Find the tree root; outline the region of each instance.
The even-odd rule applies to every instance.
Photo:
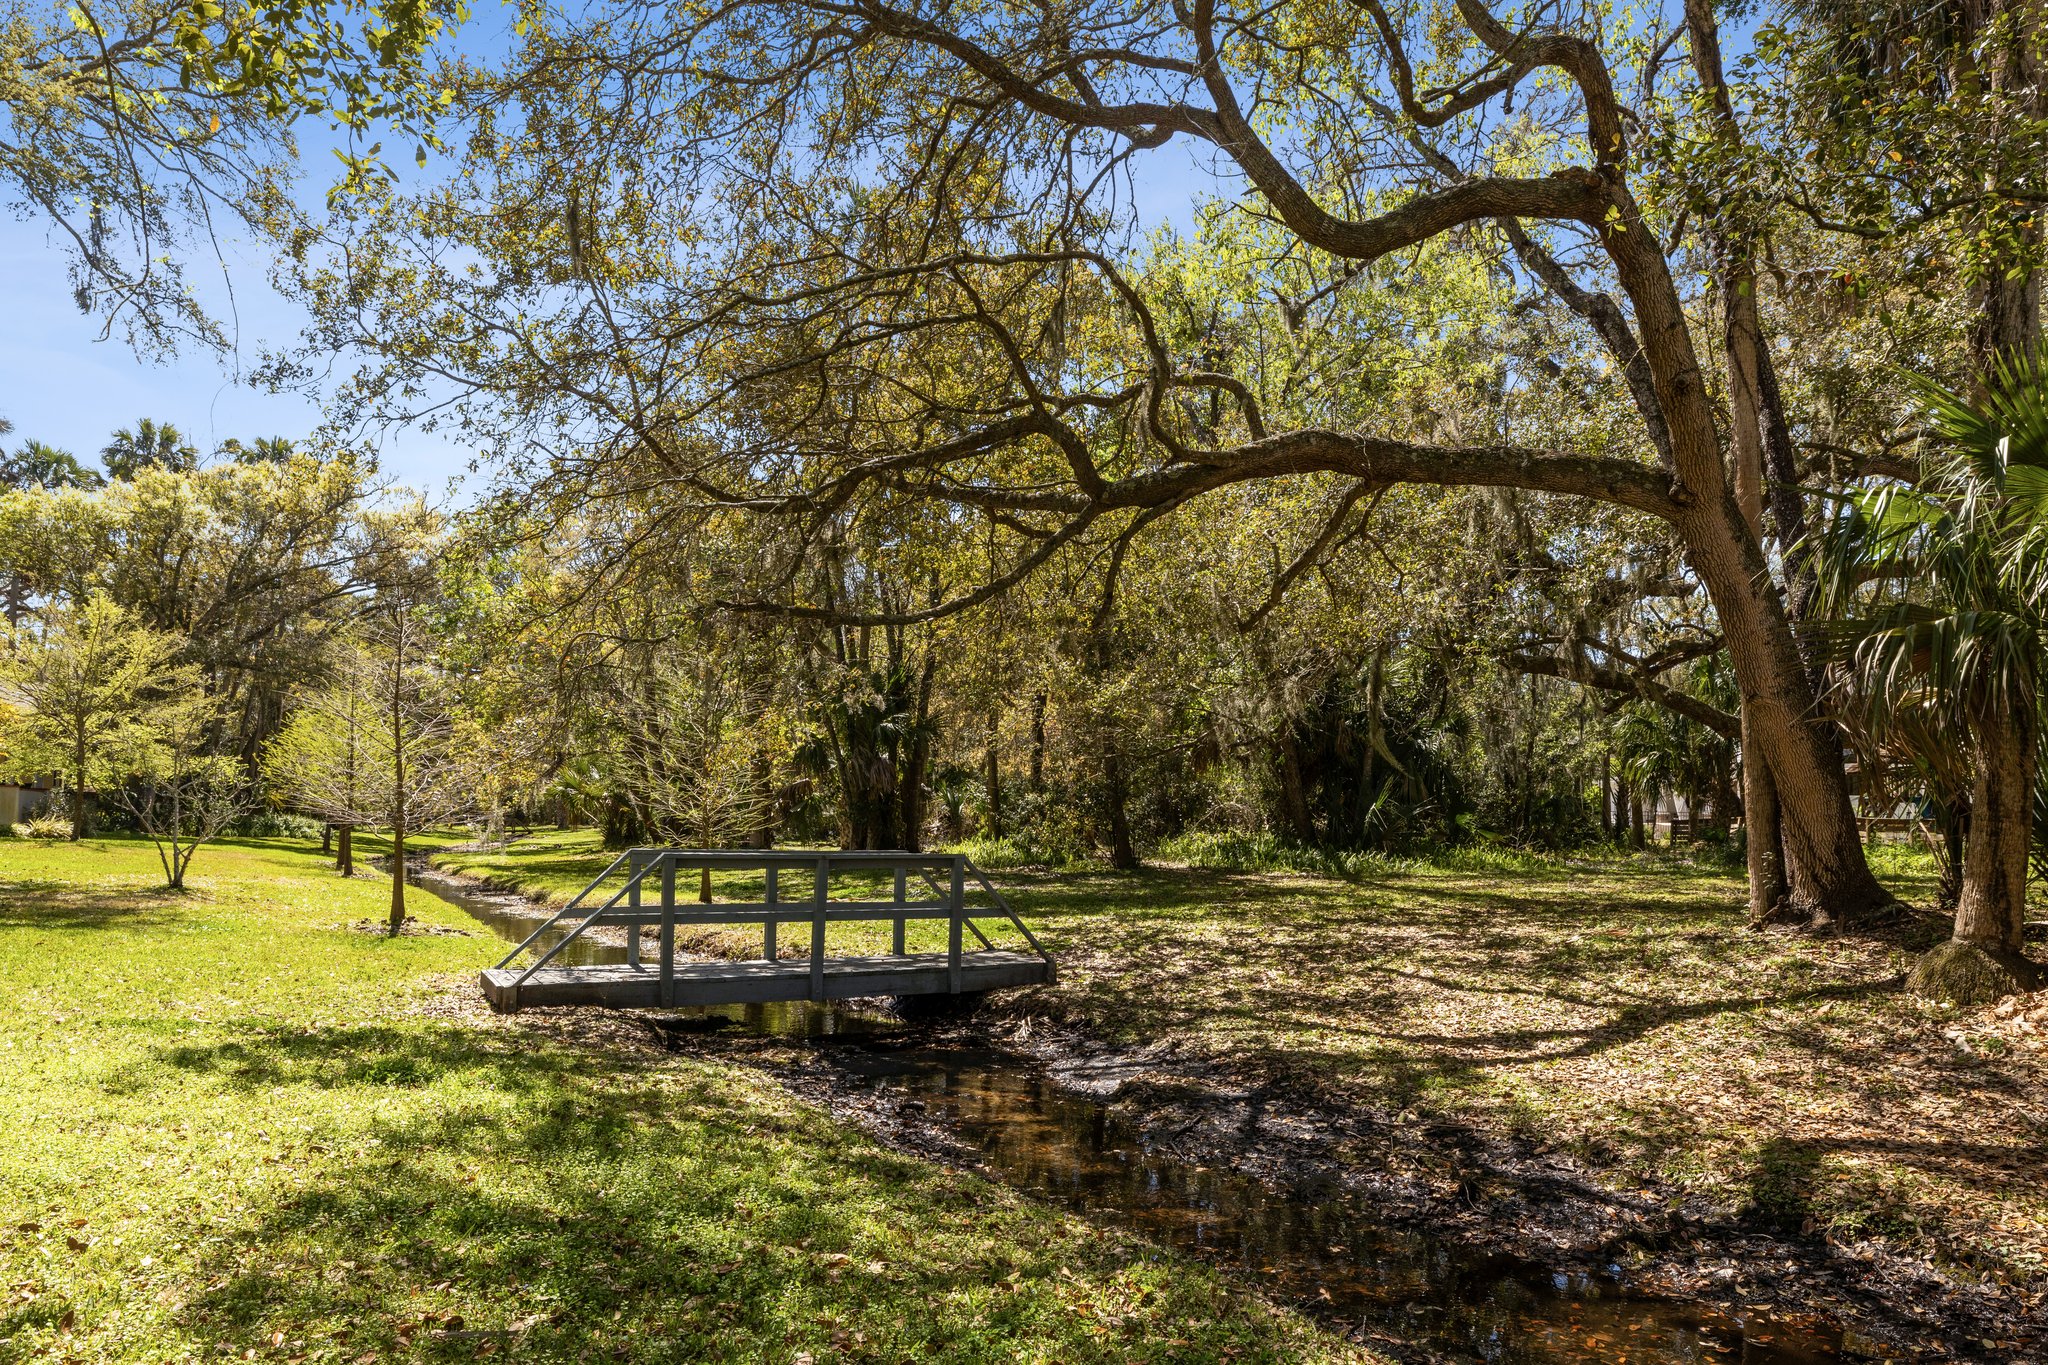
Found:
[[[1986,948],[1980,945],[1950,939],[1927,952],[1916,963],[1907,978],[1907,988],[1918,996],[1958,1005],[1982,1004],[2038,988],[2048,977],[2048,969],[2019,954]]]

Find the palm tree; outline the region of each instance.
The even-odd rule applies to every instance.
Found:
[[[174,425],[144,417],[132,429],[124,428],[116,431],[100,453],[102,462],[111,477],[118,480],[132,480],[142,469],[154,467],[177,472],[188,472],[197,467],[199,454]]]
[[[239,464],[280,464],[288,462],[297,451],[292,439],[281,436],[261,437],[246,443],[234,438],[225,441],[217,449],[216,456],[228,458]]]
[[[1910,984],[1918,992],[1967,1003],[2031,987],[2044,973],[2020,953],[2039,750],[2043,729],[2043,641],[2048,638],[2048,356],[2007,356],[1993,361],[1983,399],[1974,402],[1928,381],[1919,381],[1938,446],[1925,460],[1921,487],[1887,486],[1844,498],[1825,535],[1820,557],[1830,657],[1847,666],[1861,699],[1861,721],[1876,741],[1961,749],[1969,777],[1967,825],[1952,939],[1917,963]],[[1935,754],[1920,766],[1938,769]]]
[[[26,488],[31,486],[89,488],[97,487],[101,481],[96,473],[87,469],[70,453],[40,441],[31,440],[24,443],[12,456],[0,458],[0,484],[13,488]]]

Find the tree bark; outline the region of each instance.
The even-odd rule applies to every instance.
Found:
[[[984,782],[988,815],[987,837],[999,840],[1002,836],[1002,800],[999,759],[999,716],[991,715],[984,759]]]
[[[1315,831],[1307,803],[1300,760],[1300,747],[1291,721],[1283,721],[1277,740],[1282,815],[1289,837],[1304,847],[1315,844]]]
[[[1969,820],[1968,799],[1963,797],[1953,797],[1938,803],[1936,812],[1941,839],[1943,860],[1936,895],[1937,906],[1953,914],[1961,895],[1962,871],[1967,843]]]
[[[389,920],[389,931],[394,937],[401,932],[406,916],[405,889],[405,830],[402,816],[394,825],[392,836],[391,869],[391,898]]]
[[[1789,889],[1787,903],[1794,915],[1816,925],[1840,927],[1856,924],[1893,901],[1869,870],[1850,802],[1839,734],[1832,722],[1820,715],[1781,595],[1733,497],[1725,493],[1709,506],[1686,509],[1677,519],[1693,564],[1716,607],[1743,698],[1743,731],[1753,749],[1764,757],[1775,789]]]
[[[1029,786],[1034,793],[1044,791],[1044,765],[1046,749],[1046,734],[1045,723],[1048,700],[1047,691],[1041,690],[1033,697],[1029,735]]]
[[[74,774],[69,795],[71,814],[69,842],[77,842],[85,836],[85,784],[87,777],[86,736],[81,728],[75,737],[74,750]]]
[[[1972,727],[1975,764],[1969,839],[1964,853],[1961,889],[1955,912],[1954,939],[1998,953],[2017,953],[2021,950],[2031,833],[2038,726],[2030,699],[2013,704],[1983,706]]]
[[[343,878],[352,877],[354,872],[352,843],[353,825],[343,824],[338,827],[337,869]]]
[[[1123,756],[1119,747],[1112,742],[1105,754],[1105,790],[1110,837],[1112,865],[1121,870],[1133,870],[1142,866],[1132,843],[1127,811],[1128,791]]]
[[[1742,753],[1743,803],[1750,920],[1753,925],[1767,923],[1780,913],[1790,891],[1784,861],[1777,793],[1761,750],[1744,743]]]
[[[1646,840],[1642,796],[1641,790],[1632,786],[1628,791],[1629,845],[1639,851],[1646,846]]]
[[[391,673],[390,720],[392,731],[393,778],[392,823],[390,934],[396,937],[401,931],[406,917],[404,845],[407,821],[405,732],[403,704],[404,650],[404,632],[402,627],[393,634],[394,655]]]
[[[1603,841],[1611,841],[1615,831],[1612,803],[1612,751],[1603,751],[1600,784],[1600,824]]]

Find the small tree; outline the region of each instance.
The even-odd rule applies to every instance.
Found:
[[[287,803],[318,816],[337,832],[336,865],[342,877],[353,876],[353,831],[363,821],[372,793],[368,728],[372,719],[366,690],[337,681],[300,696],[297,710],[263,752],[262,769],[267,786]]]
[[[1923,956],[1907,979],[1914,992],[1967,1005],[2033,987],[2044,979],[2043,967],[2023,955],[2026,896],[2042,738],[2048,724],[2048,674],[2041,643],[2048,635],[2048,354],[1999,356],[1986,375],[1984,394],[1976,400],[1921,382],[1936,444],[1923,461],[1925,476],[1915,487],[1889,486],[1844,497],[1821,547],[1821,601],[1832,613],[1827,639],[1856,682],[1862,728],[1877,740],[1934,751],[1926,765],[1964,770],[1945,784],[1967,802],[1967,825],[1951,940]]]
[[[182,643],[178,636],[145,628],[101,591],[79,603],[57,605],[7,630],[5,655],[0,657],[0,682],[12,706],[3,723],[7,766],[16,773],[56,772],[69,794],[73,841],[85,834],[86,794],[117,779],[115,755],[139,752],[152,714],[163,699],[184,696],[198,689],[198,670],[175,660]]]
[[[242,766],[232,756],[208,752],[209,736],[218,718],[218,707],[193,684],[177,694],[159,697],[143,723],[128,729],[110,760],[123,779],[112,787],[114,797],[156,846],[169,888],[184,890],[186,872],[198,848],[215,838],[247,805],[248,786]]]
[[[690,665],[656,664],[648,698],[631,712],[627,780],[637,788],[657,827],[705,849],[730,845],[758,828],[770,805],[771,794],[761,778],[762,759],[769,755],[763,732],[760,699],[744,684],[729,675],[707,650]],[[700,873],[699,901],[710,900],[710,869]]]
[[[385,825],[392,831],[390,932],[398,933],[405,919],[405,841],[409,832],[463,816],[474,804],[457,752],[444,681],[432,666],[423,633],[410,610],[401,606],[367,626],[359,643],[343,651],[328,684],[303,699],[299,712],[264,757],[266,774],[278,788],[343,828],[345,844],[355,827]]]

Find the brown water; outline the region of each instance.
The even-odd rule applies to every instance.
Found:
[[[1159,1154],[1098,1102],[1057,1087],[1025,1060],[993,1049],[923,1046],[912,1027],[887,1015],[795,1002],[667,1013],[661,1026],[685,1033],[723,1029],[787,1037],[846,1039],[823,1054],[851,1080],[924,1106],[926,1116],[978,1150],[987,1173],[1038,1198],[1241,1273],[1277,1300],[1294,1302],[1326,1321],[1398,1355],[1515,1365],[1675,1365],[1810,1365],[1841,1359],[1840,1333],[1823,1324],[1726,1313],[1700,1304],[1633,1293],[1617,1267],[1595,1274],[1557,1272],[1533,1262],[1483,1253],[1390,1221],[1331,1187],[1277,1191],[1244,1175]],[[417,882],[516,944],[539,922],[518,898],[479,893],[435,875]],[[577,942],[554,960],[569,963],[623,962],[624,944]]]

